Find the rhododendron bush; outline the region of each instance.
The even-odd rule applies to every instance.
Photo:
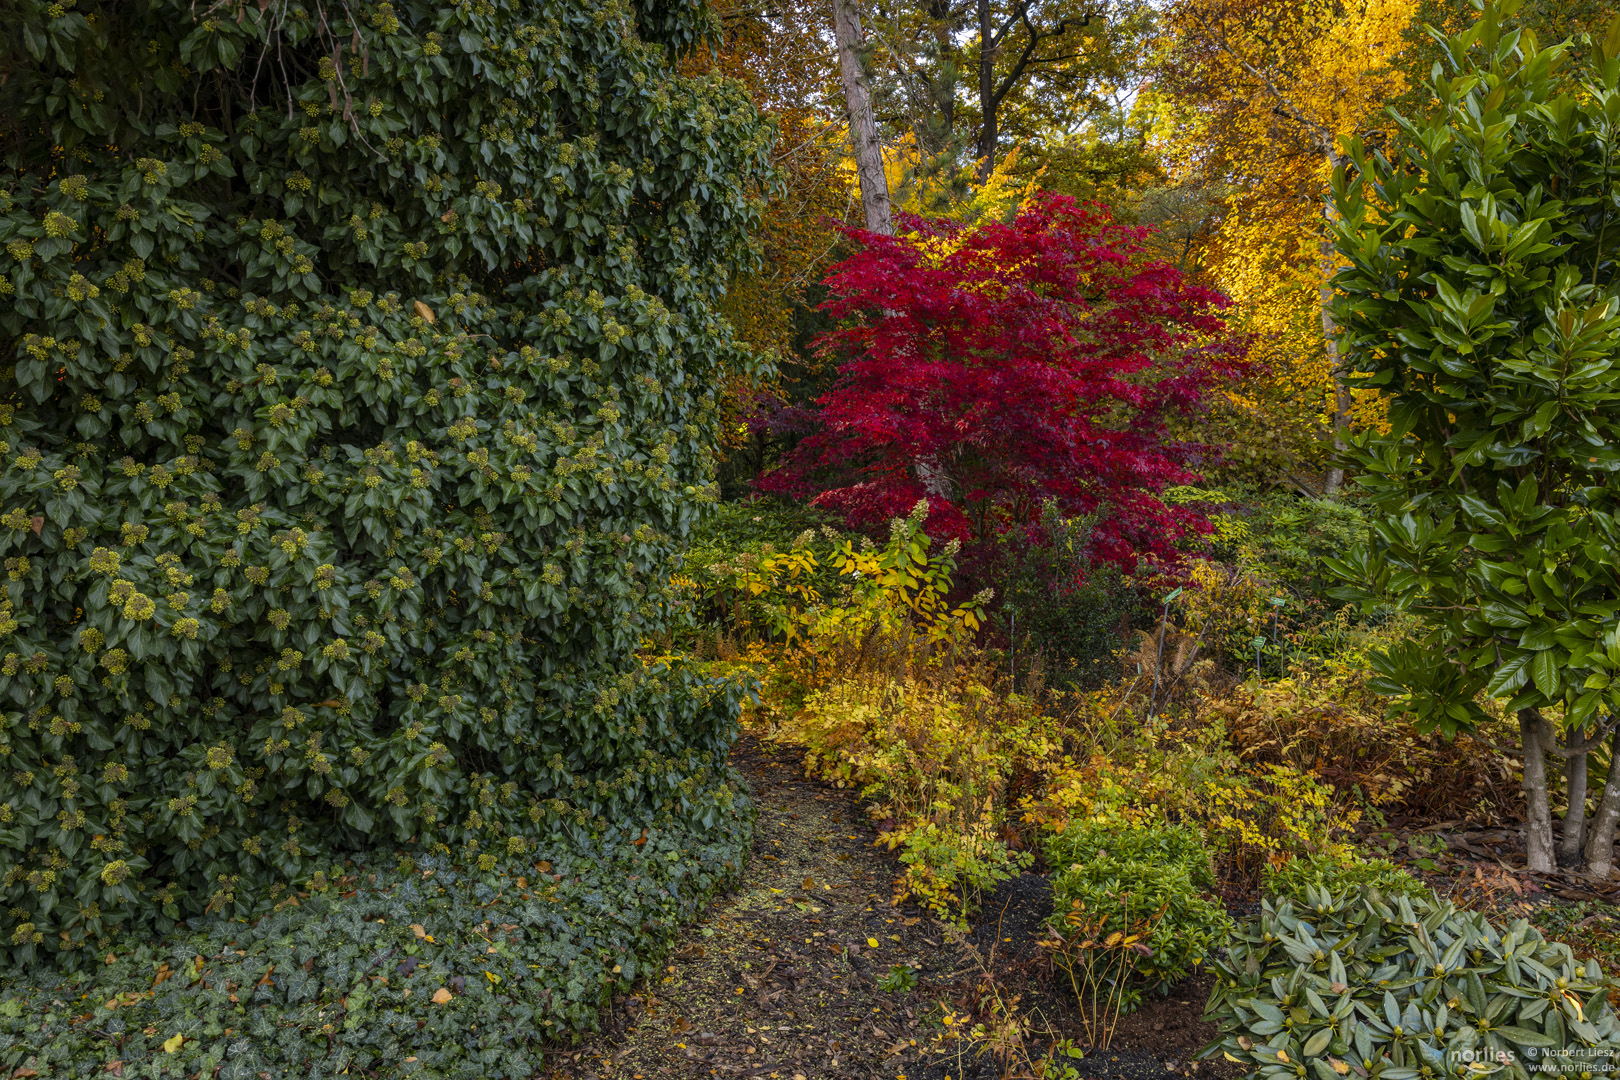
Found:
[[[1011,223],[964,224],[908,218],[904,234],[892,237],[851,229],[862,250],[833,269],[826,309],[844,324],[821,340],[820,350],[840,365],[841,381],[821,399],[820,424],[761,485],[836,510],[853,525],[868,528],[903,514],[922,497],[933,507],[929,530],[975,540],[1035,519],[1048,499],[1065,514],[1096,514],[1098,554],[1120,564],[1170,554],[1178,538],[1203,527],[1197,512],[1159,500],[1163,488],[1188,481],[1210,448],[1174,437],[1175,420],[1200,409],[1214,387],[1240,376],[1246,366],[1242,344],[1227,333],[1224,295],[1191,283],[1173,266],[1143,258],[1144,229],[1115,222],[1104,209],[1044,194],[1023,207]]]

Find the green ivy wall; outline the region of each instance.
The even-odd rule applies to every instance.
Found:
[[[712,491],[717,374],[746,363],[712,306],[747,250],[771,134],[737,83],[677,74],[678,55],[710,30],[701,4],[671,2],[262,0],[0,1],[0,559],[0,944],[17,959],[98,945],[121,922],[166,931],[177,918],[254,913],[353,850],[412,841],[492,861],[549,842],[634,837],[647,828],[711,830],[748,811],[723,760],[734,733],[736,689],[636,661],[637,646],[668,619],[671,557]]]

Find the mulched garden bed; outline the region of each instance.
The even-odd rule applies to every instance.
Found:
[[[744,736],[732,757],[754,788],[759,814],[751,860],[737,891],[716,901],[704,923],[689,930],[660,977],[617,1001],[604,1018],[603,1034],[552,1060],[552,1076],[590,1080],[686,1080],[698,1077],[767,1077],[771,1080],[979,1080],[1024,1075],[1054,1037],[1080,1038],[1072,991],[1035,944],[1052,904],[1049,883],[1040,874],[1020,874],[986,898],[981,916],[961,942],[913,905],[893,905],[891,885],[900,868],[893,854],[874,843],[876,833],[853,793],[805,778],[797,753]],[[1145,1080],[1178,1075],[1219,1078],[1242,1075],[1230,1062],[1190,1062],[1215,1031],[1200,1021],[1208,981],[1193,980],[1120,1021],[1111,1049],[1072,1062],[1082,1077]],[[987,1029],[978,1040],[965,1035],[979,1023]]]
[[[913,905],[893,905],[891,886],[900,864],[882,845],[853,792],[805,778],[797,752],[744,736],[732,758],[753,786],[759,815],[751,860],[737,891],[716,901],[704,923],[689,929],[660,977],[613,1003],[601,1035],[551,1059],[551,1076],[585,1080],[676,1080],[765,1077],[775,1080],[987,1080],[1029,1076],[1029,1063],[1044,1056],[1055,1038],[1084,1042],[1073,991],[1037,944],[1053,902],[1047,878],[1028,872],[997,886],[966,935],[954,935]],[[1620,883],[1597,884],[1576,874],[1525,874],[1518,830],[1458,822],[1412,823],[1362,838],[1460,902],[1505,916],[1532,916],[1580,949],[1620,953],[1620,925],[1610,904],[1620,900]],[[1192,1060],[1216,1032],[1201,1020],[1210,978],[1202,975],[1120,1019],[1109,1048],[1065,1059],[1084,1080],[1154,1080],[1174,1076],[1227,1080],[1243,1075],[1242,1067],[1222,1059]],[[1253,897],[1232,895],[1226,902],[1235,918],[1254,913]]]

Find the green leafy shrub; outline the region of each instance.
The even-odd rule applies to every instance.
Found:
[[[756,552],[768,545],[777,550],[786,550],[806,531],[819,532],[839,525],[836,517],[813,506],[767,497],[749,501],[734,501],[718,505],[692,529],[689,546],[684,554],[684,564],[690,570],[728,559],[745,552]],[[829,554],[832,547],[829,543],[822,545]]]
[[[737,83],[675,73],[676,49],[706,30],[704,8],[651,3],[276,3],[235,5],[17,2],[0,30],[0,151],[9,165],[0,187],[0,547],[8,577],[0,613],[0,937],[18,958],[96,946],[121,922],[166,932],[178,918],[254,912],[350,849],[416,838],[481,859],[624,826],[712,828],[741,809],[720,762],[735,732],[736,693],[688,671],[638,665],[633,652],[666,616],[671,558],[710,498],[717,366],[743,362],[712,304],[745,251],[770,135]]]
[[[1170,496],[1178,502],[1208,505],[1214,531],[1209,542],[1211,555],[1220,562],[1263,569],[1267,578],[1289,593],[1302,611],[1329,612],[1342,606],[1328,595],[1340,582],[1324,568],[1323,561],[1367,540],[1369,533],[1369,513],[1365,502],[1352,491],[1331,499],[1314,499],[1275,490],[1260,490],[1242,484],[1210,489],[1187,487],[1172,489]]]
[[[1552,939],[1564,942],[1579,954],[1596,958],[1610,971],[1620,965],[1620,907],[1600,901],[1578,901],[1573,903],[1553,903],[1536,905],[1528,917],[1534,926]]]
[[[1183,825],[1153,824],[1136,825],[1117,820],[1077,821],[1047,839],[1045,851],[1048,863],[1055,869],[1110,860],[1164,863],[1184,867],[1193,883],[1201,889],[1213,889],[1215,885],[1210,853],[1199,831]]]
[[[1094,552],[1092,518],[1064,518],[1054,503],[1046,503],[1036,524],[1002,533],[992,551],[980,554],[969,567],[970,575],[995,588],[994,626],[1012,644],[1021,669],[1030,671],[1038,655],[1047,683],[1095,689],[1118,675],[1114,655],[1133,629],[1152,624],[1155,613],[1144,589]]]
[[[1612,1075],[1620,1048],[1620,1030],[1607,998],[1614,981],[1603,976],[1596,961],[1578,962],[1567,945],[1549,941],[1522,919],[1503,932],[1483,916],[1434,899],[1399,896],[1388,902],[1367,892],[1336,896],[1313,886],[1301,902],[1263,903],[1261,915],[1235,931],[1227,957],[1216,961],[1217,983],[1205,1017],[1220,1022],[1223,1037],[1203,1051],[1204,1057],[1219,1051],[1268,1080],[1307,1076],[1326,1080],[1351,1074],[1397,1080],[1429,1076],[1497,1075],[1523,1077],[1544,1062],[1572,1075]]]
[[[1146,952],[1139,952],[1124,974],[1145,981],[1150,988],[1163,991],[1191,974],[1224,940],[1231,923],[1222,906],[1205,894],[1215,885],[1209,852],[1197,830],[1178,825],[1134,825],[1123,822],[1080,822],[1047,840],[1046,857],[1053,870],[1054,913],[1049,922],[1060,937],[1068,937],[1072,928],[1084,925],[1089,938],[1105,943],[1110,935],[1140,933]],[[1127,989],[1124,1007],[1132,1007],[1140,994]]]
[[[944,828],[931,820],[918,827],[903,827],[890,833],[889,840],[901,846],[900,862],[906,867],[896,891],[911,895],[941,919],[963,920],[964,914],[979,910],[984,894],[994,889],[996,883],[1011,879],[1034,860],[1031,852],[1011,850],[1003,839],[992,832],[991,821],[985,820]]]
[[[1365,859],[1340,853],[1304,853],[1275,866],[1268,866],[1262,873],[1262,892],[1265,896],[1302,901],[1312,889],[1321,889],[1332,895],[1345,895],[1373,889],[1387,900],[1397,895],[1421,897],[1430,895],[1430,889],[1405,870],[1385,858]]]
[[[1203,598],[1189,597],[1171,610],[1188,631],[1199,632],[1208,653],[1219,657],[1228,669],[1253,671],[1256,661],[1255,637],[1263,637],[1260,664],[1265,675],[1283,675],[1291,665],[1330,662],[1355,646],[1368,629],[1388,623],[1394,609],[1382,609],[1364,614],[1330,596],[1338,581],[1324,568],[1324,561],[1366,541],[1370,527],[1366,504],[1352,493],[1331,499],[1313,499],[1235,484],[1216,488],[1184,486],[1169,490],[1166,499],[1203,509],[1213,527],[1187,574]]]
[[[494,871],[460,868],[441,857],[425,856],[382,869],[380,859],[323,877],[321,890],[253,924],[214,919],[161,945],[118,941],[111,962],[69,974],[41,968],[11,974],[0,1002],[0,1072],[29,1068],[42,1077],[105,1075],[106,1062],[122,1060],[125,1075],[216,1076],[223,1080],[313,1075],[528,1078],[542,1073],[544,1047],[596,1026],[600,1005],[658,966],[677,926],[693,917],[715,889],[735,880],[749,836],[745,822],[705,831],[663,830],[613,837],[582,852],[545,850],[543,861],[504,859]]]

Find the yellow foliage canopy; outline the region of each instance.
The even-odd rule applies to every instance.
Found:
[[[1240,322],[1255,335],[1255,353],[1266,374],[1231,397],[1242,430],[1259,433],[1246,444],[1250,464],[1265,469],[1318,461],[1337,406],[1334,355],[1323,314],[1326,282],[1337,267],[1326,238],[1326,198],[1340,137],[1354,134],[1373,141],[1386,136],[1392,126],[1384,110],[1407,86],[1400,62],[1416,0],[1363,0],[1349,4],[1316,0],[1186,0],[1170,12],[1176,39],[1162,101],[1161,152],[1173,173],[1225,185],[1228,206],[1204,257],[1215,284],[1232,296]],[[1378,423],[1376,402],[1348,401],[1352,423]]]
[[[740,338],[761,355],[780,361],[794,356],[795,317],[806,305],[806,293],[836,254],[840,238],[835,225],[858,216],[860,201],[843,172],[847,138],[842,122],[841,99],[826,92],[836,73],[834,59],[824,50],[826,6],[802,0],[784,0],[766,12],[739,5],[734,12],[718,4],[727,31],[719,49],[692,57],[691,66],[743,81],[757,107],[776,123],[777,139],[772,157],[777,182],[768,195],[756,244],[760,262],[754,273],[734,279],[720,308]],[[734,447],[747,437],[738,419],[749,410],[756,393],[773,391],[738,374],[725,389],[726,443]],[[790,379],[793,375],[779,371],[777,379]]]

